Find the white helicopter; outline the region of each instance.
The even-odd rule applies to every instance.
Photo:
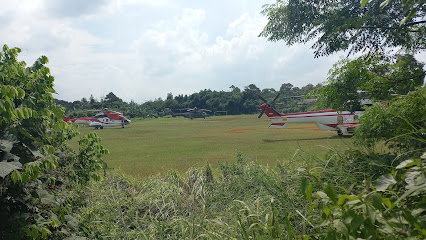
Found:
[[[112,112],[107,109],[109,108],[104,108],[104,111],[99,113],[92,117],[87,117],[70,119],[70,118],[64,116],[64,121],[68,122],[69,121],[80,124],[86,124],[91,127],[93,127],[96,129],[100,128],[101,130],[105,127],[110,127],[121,126],[123,129],[125,125],[131,124],[131,120],[128,119],[118,112]]]
[[[279,92],[278,94],[273,100],[270,105],[262,96],[258,95],[258,97],[265,103],[260,106],[261,111],[262,111],[258,117],[259,118],[265,113],[272,122],[270,127],[277,128],[286,128],[289,123],[315,123],[319,129],[324,130],[328,130],[337,131],[337,135],[342,135],[345,133],[354,133],[356,127],[360,126],[359,119],[363,114],[363,111],[357,111],[353,112],[349,111],[338,111],[331,109],[315,111],[291,113],[286,114],[280,113],[274,109],[271,105],[276,101],[280,94]],[[360,104],[367,105],[371,104],[372,101],[366,100]]]

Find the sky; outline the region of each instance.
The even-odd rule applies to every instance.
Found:
[[[205,89],[220,91],[230,91],[229,87],[233,85],[242,89],[250,84],[254,84],[261,89],[272,88],[278,90],[283,83],[290,83],[297,87],[325,82],[329,70],[338,59],[347,55],[343,51],[327,57],[314,58],[312,43],[287,46],[283,41],[269,42],[264,38],[258,36],[267,22],[266,16],[261,15],[262,5],[276,2],[272,0],[218,0],[214,1],[184,0],[24,0],[15,1],[0,0],[0,44],[23,49],[18,59],[32,65],[39,56],[46,55],[49,59],[49,67],[54,78],[55,98],[68,101],[80,100],[84,97],[88,99],[92,94],[98,101],[110,92],[127,101],[141,103],[159,98],[165,99],[168,92],[174,95],[189,94]],[[419,54],[417,59],[426,63],[426,54]]]

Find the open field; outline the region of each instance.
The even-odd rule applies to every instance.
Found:
[[[182,117],[172,118],[146,119],[132,119],[132,123],[123,129],[119,127],[106,128],[98,131],[88,127],[80,127],[80,133],[85,134],[95,131],[102,139],[102,143],[111,153],[104,158],[109,166],[121,170],[125,173],[138,177],[145,177],[175,169],[182,173],[192,166],[204,166],[207,162],[216,167],[218,162],[235,161],[238,151],[260,163],[272,165],[278,162],[290,159],[316,156],[321,158],[328,152],[330,148],[340,150],[348,147],[353,140],[348,136],[338,137],[336,132],[319,131],[314,124],[294,124],[285,129],[278,129],[268,128],[270,121],[266,118],[258,119],[256,115],[241,115],[239,116],[215,116],[204,119],[200,118],[191,120]]]

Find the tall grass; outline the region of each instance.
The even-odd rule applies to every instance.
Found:
[[[279,164],[275,167],[265,167],[239,153],[236,162],[220,164],[219,169],[213,174],[209,164],[203,168],[191,168],[184,174],[173,171],[143,180],[132,178],[112,171],[103,182],[95,182],[79,194],[84,197],[85,206],[81,208],[76,218],[80,220],[80,229],[78,234],[95,239],[254,239],[261,236],[265,239],[281,238],[308,233],[312,230],[304,217],[307,213],[306,205],[307,201],[299,187],[309,171],[319,173],[316,177],[332,179],[342,183],[351,182],[359,176],[351,174],[342,157],[335,157],[336,153],[330,153],[325,160],[298,153],[299,157]]]

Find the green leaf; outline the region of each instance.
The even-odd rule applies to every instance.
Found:
[[[415,186],[410,188],[394,203],[397,204],[402,200],[406,198],[406,197],[411,195],[415,195],[420,192],[425,192],[426,190],[426,183],[418,186]]]
[[[338,205],[342,205],[346,202],[344,201],[348,199],[351,200],[355,200],[358,198],[350,196],[345,194],[346,195],[340,195],[338,199]]]
[[[51,212],[51,223],[52,227],[56,228],[60,226],[61,223],[60,223],[59,219],[55,213]]]
[[[23,99],[25,96],[25,91],[23,89],[19,88],[17,88],[18,93],[18,97],[19,99]]]
[[[416,164],[417,163],[413,160],[411,159],[407,159],[409,160],[406,160],[400,163],[396,168],[397,169],[406,168],[404,167],[409,167]]]
[[[36,190],[36,192],[39,197],[42,204],[51,204],[55,203],[55,197],[51,194],[45,190],[43,189],[38,189],[40,190]]]
[[[373,193],[371,197],[372,197],[372,201],[373,205],[376,209],[381,210],[383,209],[382,200],[382,198],[380,194],[378,193]]]
[[[382,202],[386,205],[385,206],[389,208],[389,210],[392,210],[393,206],[389,198],[382,198]]]
[[[348,229],[344,223],[340,220],[334,220],[333,224],[336,230],[341,233],[347,238],[348,238],[349,233]]]
[[[71,215],[65,215],[64,217],[67,223],[67,226],[73,230],[77,230],[78,228],[79,222],[76,218]]]
[[[312,184],[309,184],[307,188],[306,195],[307,198],[309,203],[311,203],[312,194],[313,186]]]
[[[249,238],[244,225],[242,222],[240,217],[238,213],[237,215],[237,220],[238,224],[240,227],[242,231],[244,239],[249,239]]]
[[[22,182],[22,176],[19,171],[15,170],[13,170],[11,174],[11,180],[12,178],[13,182],[17,183],[15,182]]]
[[[371,207],[367,205],[367,214],[369,219],[373,225],[374,225],[376,218],[376,214],[375,210]]]
[[[415,177],[420,176],[421,176],[422,172],[418,171],[413,171],[415,172],[407,172],[405,175],[405,181],[407,184],[406,188],[410,188],[414,186],[417,178]]]
[[[23,119],[24,117],[23,113],[22,113],[21,109],[16,109],[15,112],[19,119]]]
[[[327,233],[326,240],[335,240],[339,239],[337,237],[337,235],[335,231],[328,231]]]
[[[334,204],[336,204],[338,199],[337,196],[337,195],[334,185],[330,184],[328,184],[324,190],[328,197],[332,200]]]
[[[57,107],[52,107],[52,110],[54,114],[57,119],[62,119],[64,114],[64,112],[61,108]]]
[[[384,191],[391,185],[395,184],[396,182],[392,175],[388,174],[387,175],[383,175],[378,178],[375,183],[374,186],[377,190],[378,191]]]
[[[301,193],[306,196],[307,181],[307,179],[305,178],[303,178],[301,184]]]
[[[317,191],[314,195],[315,197],[319,199],[323,199],[327,198],[327,196],[324,192],[320,191]]]
[[[363,0],[361,3],[361,8],[364,8],[365,6],[369,1],[370,0]]]
[[[356,231],[362,224],[364,221],[364,217],[359,215],[355,215],[350,224],[350,227],[352,231]]]
[[[16,169],[20,169],[21,168],[13,164],[11,164],[7,162],[0,162],[0,177],[4,178],[5,177],[14,170]]]
[[[380,5],[381,8],[383,8],[387,6],[391,1],[392,0],[384,0]]]

